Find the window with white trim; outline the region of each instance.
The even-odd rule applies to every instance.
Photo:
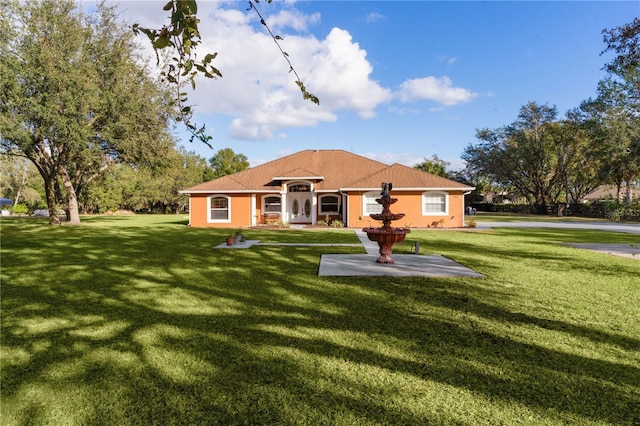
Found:
[[[311,189],[310,185],[306,184],[293,184],[295,185],[290,185],[288,188],[288,192],[309,192],[312,190]]]
[[[382,205],[376,202],[376,198],[380,198],[380,193],[375,191],[373,192],[368,192],[363,195],[363,205],[364,203],[363,210],[365,215],[376,214],[381,213],[383,209]]]
[[[263,197],[263,211],[266,215],[267,213],[271,214],[281,214],[281,196],[277,195],[271,195]]]
[[[447,192],[433,191],[422,193],[423,215],[427,216],[436,215],[448,215],[448,196]]]
[[[332,194],[327,194],[329,195],[324,195],[320,196],[320,214],[334,214],[339,213],[340,203],[340,197]]]
[[[208,218],[208,222],[230,222],[230,197],[221,195],[215,195],[208,198],[208,207],[209,213]]]

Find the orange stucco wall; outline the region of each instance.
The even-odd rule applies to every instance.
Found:
[[[405,213],[404,218],[393,222],[391,226],[400,227],[411,227],[415,228],[432,227],[437,224],[437,227],[453,228],[464,227],[464,217],[463,213],[464,203],[464,197],[462,191],[449,191],[448,203],[449,202],[448,214],[444,215],[422,216],[422,192],[414,192],[396,191],[391,197],[399,199],[396,203],[391,205],[390,209],[392,213]],[[365,215],[363,211],[364,208],[363,203],[364,192],[351,192],[349,196],[348,222],[349,226],[355,228],[373,226],[380,226],[378,222]]]
[[[227,223],[222,222],[208,223],[207,218],[209,213],[207,207],[207,199],[210,194],[192,194],[190,198],[190,208],[189,213],[191,226],[196,227],[238,228],[252,226],[251,207],[251,194],[234,194],[230,195],[231,199],[231,221]],[[259,204],[259,199],[256,203]]]
[[[392,226],[417,228],[432,227],[457,228],[464,227],[464,197],[462,191],[449,191],[449,206],[447,215],[422,216],[422,192],[418,191],[412,192],[396,191],[391,195],[399,200],[390,207],[391,213],[404,213],[405,217],[397,221],[393,222]],[[209,213],[207,207],[207,197],[211,194],[192,194],[190,200],[190,225],[196,227],[239,228],[252,226],[252,220],[260,224],[262,215],[262,194],[256,194],[255,199],[256,206],[255,219],[252,218],[251,205],[251,194],[231,194],[231,221],[227,223],[222,222],[208,223],[207,218]],[[350,192],[348,198],[346,209],[348,217],[342,219],[350,227],[359,228],[371,226],[379,226],[379,223],[364,215],[363,208],[363,200],[364,192]],[[318,214],[317,219],[324,219],[324,215]]]

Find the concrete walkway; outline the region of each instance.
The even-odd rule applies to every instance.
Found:
[[[318,275],[323,276],[388,276],[401,277],[405,276],[424,277],[451,277],[455,276],[474,277],[482,277],[484,276],[452,260],[440,255],[391,254],[395,264],[385,264],[377,263],[376,259],[380,256],[378,243],[368,239],[367,235],[361,230],[354,230],[367,254],[363,255],[328,254],[322,255]]]
[[[249,240],[244,243],[231,246],[227,246],[223,243],[214,248],[245,249],[255,245],[290,246],[362,246],[367,254],[325,254],[321,256],[318,276],[388,276],[451,277],[482,277],[484,276],[452,260],[440,255],[391,254],[395,264],[382,264],[375,262],[379,255],[379,248],[376,242],[370,241],[365,233],[361,230],[354,230],[361,244],[330,244],[272,243],[261,243],[257,240]],[[480,222],[476,229],[485,230],[502,227],[573,229],[583,229],[640,234],[640,225],[632,224],[622,224],[610,222],[548,222]],[[640,260],[640,250],[633,245],[627,244],[581,244],[567,242],[563,244],[578,248],[592,250]]]
[[[224,243],[217,245],[213,249],[247,249],[255,245],[282,246],[355,246],[364,248],[367,254],[325,254],[321,256],[318,276],[390,276],[451,277],[455,276],[474,277],[482,277],[484,276],[452,260],[440,255],[391,254],[395,264],[382,264],[375,262],[379,255],[379,247],[377,243],[369,240],[366,234],[361,230],[354,230],[361,244],[323,244],[313,243],[309,244],[297,243],[261,243],[257,240],[248,240],[243,243],[228,246]]]

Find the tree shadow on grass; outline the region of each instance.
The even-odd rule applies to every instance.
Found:
[[[606,351],[609,344],[632,354],[639,346],[635,338],[613,335],[582,325],[512,312],[499,305],[503,294],[464,279],[316,278],[319,256],[328,249],[292,247],[257,247],[250,250],[210,250],[211,241],[224,232],[123,230],[116,232],[99,229],[86,232],[75,230],[58,233],[53,241],[33,234],[28,242],[3,238],[2,334],[3,338],[2,395],[4,412],[19,425],[68,418],[83,424],[278,424],[381,423],[386,424],[467,423],[469,412],[486,416],[510,404],[529,407],[537,416],[560,423],[574,418],[621,424],[638,415],[636,400],[640,373],[636,366],[557,351],[538,341],[521,341],[472,325],[470,315],[498,324],[530,325],[594,341]],[[480,394],[477,408],[445,410],[459,395],[440,395],[447,388],[457,389],[469,404]],[[434,313],[444,309],[455,313],[448,319]],[[483,407],[489,401],[502,401],[494,409]],[[34,246],[47,256],[33,256]],[[329,250],[353,252],[349,247]]]

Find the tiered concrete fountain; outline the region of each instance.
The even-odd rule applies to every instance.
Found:
[[[370,227],[362,229],[367,235],[370,240],[378,243],[380,256],[376,261],[378,263],[384,263],[391,264],[395,262],[391,257],[393,244],[405,240],[406,234],[411,231],[407,228],[397,228],[391,227],[391,222],[402,218],[406,215],[404,213],[394,214],[390,212],[389,206],[397,202],[397,198],[390,198],[390,192],[392,188],[392,183],[382,183],[382,188],[381,197],[375,200],[384,207],[381,214],[371,214],[370,217],[375,220],[379,220],[383,222],[383,226],[378,228]]]

